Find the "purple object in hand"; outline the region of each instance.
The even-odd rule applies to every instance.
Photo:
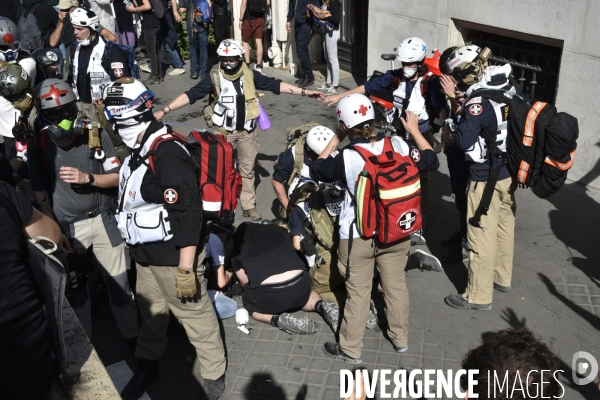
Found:
[[[270,129],[271,125],[268,116],[259,101],[258,105],[259,107],[259,115],[257,119],[258,124],[261,129],[261,130],[265,131],[269,129]]]

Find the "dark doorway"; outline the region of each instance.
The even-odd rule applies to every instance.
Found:
[[[365,77],[367,76],[367,66],[368,12],[369,0],[343,0],[342,9],[342,20],[340,26],[340,40],[338,44],[338,56],[341,70],[350,72],[354,75]]]

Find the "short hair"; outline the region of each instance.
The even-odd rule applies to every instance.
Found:
[[[511,399],[537,398],[542,392],[545,398],[553,398],[561,393],[561,386],[552,375],[557,370],[559,363],[558,357],[553,353],[547,345],[535,338],[533,333],[524,327],[499,331],[495,336],[478,347],[468,352],[462,363],[463,369],[479,369],[479,374],[475,376],[478,382],[473,391],[479,395],[479,399],[506,399],[504,390],[500,397],[496,392],[488,393],[494,386],[494,372],[501,382],[508,375],[508,385],[511,389],[518,371],[526,393],[537,397],[520,397],[524,394],[516,389]],[[468,387],[467,376],[463,375],[460,380],[463,390]],[[541,370],[552,371],[545,373],[542,377]]]

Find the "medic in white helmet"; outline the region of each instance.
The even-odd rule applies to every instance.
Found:
[[[408,110],[417,115],[419,130],[430,144],[434,144],[432,121],[440,127],[449,116],[446,101],[438,77],[429,72],[424,64],[427,51],[426,43],[421,39],[414,36],[401,41],[396,50],[396,60],[401,61],[401,68],[394,70],[388,70],[385,74],[371,79],[360,86],[344,93],[328,96],[324,103],[328,105],[336,104],[343,96],[354,93],[364,94],[368,96],[378,92],[393,90],[395,111],[394,118],[392,125],[400,135],[404,129],[399,120]],[[428,173],[421,173],[422,197],[421,206],[424,228],[431,191],[431,181]]]
[[[386,303],[386,315],[388,322],[388,334],[396,351],[401,354],[407,350],[408,332],[408,292],[406,286],[404,268],[407,262],[407,255],[410,244],[410,237],[397,243],[384,245],[376,244],[373,238],[367,239],[360,236],[356,228],[355,195],[355,187],[359,176],[365,165],[365,161],[355,147],[362,147],[376,155],[382,154],[384,147],[385,136],[374,132],[374,110],[369,98],[361,94],[356,93],[342,98],[337,106],[336,113],[339,123],[339,129],[326,148],[310,168],[311,177],[326,182],[341,181],[346,187],[346,194],[340,214],[339,229],[338,267],[342,275],[347,275],[346,286],[348,294],[339,331],[339,343],[329,342],[323,346],[324,353],[330,357],[340,359],[350,364],[361,364],[362,339],[368,316],[374,267],[378,268],[382,280],[381,285]],[[409,111],[406,119],[401,119],[403,126],[414,138],[416,148],[411,148],[401,137],[393,136],[390,140],[394,151],[406,156],[410,155],[419,171],[433,171],[439,167],[439,162],[431,146],[419,131],[418,117]],[[347,135],[351,143],[338,153],[336,147]]]
[[[259,72],[249,69],[243,61],[244,47],[235,39],[227,39],[222,41],[217,50],[220,64],[197,84],[171,102],[161,110],[155,113],[156,119],[161,119],[166,114],[188,104],[192,104],[210,94],[215,97],[203,111],[209,127],[214,127],[216,133],[226,134],[228,142],[236,144],[243,189],[240,200],[244,216],[256,221],[262,218],[256,208],[255,181],[255,167],[258,150],[258,133],[256,129],[256,120],[259,115],[258,100],[255,90],[266,90],[278,95],[282,93],[312,97],[322,100],[325,98],[324,94],[315,90],[302,89],[273,78],[268,77]]]
[[[103,89],[111,82],[123,77],[131,77],[131,72],[128,66],[127,57],[118,46],[111,46],[109,58],[104,52],[107,45],[107,40],[99,34],[100,25],[99,19],[93,11],[77,8],[69,15],[74,28],[74,33],[78,44],[71,48],[71,62],[67,81],[72,87],[78,101],[89,104],[97,101],[102,98]]]

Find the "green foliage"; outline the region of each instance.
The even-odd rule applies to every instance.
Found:
[[[183,60],[189,60],[189,37],[186,29],[184,25],[186,18],[187,11],[181,14],[182,21],[175,24],[176,30],[179,37],[177,43],[178,48],[179,46],[179,53]],[[209,54],[216,54],[216,41],[214,31],[211,23],[209,27],[208,50]]]

